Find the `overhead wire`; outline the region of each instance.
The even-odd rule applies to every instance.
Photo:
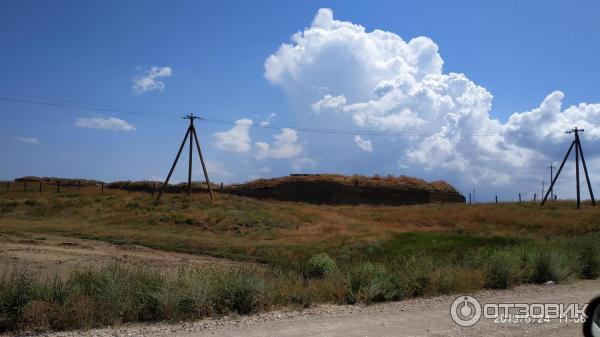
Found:
[[[0,94],[18,97],[0,97],[0,101],[17,103],[59,107],[81,109],[86,110],[127,114],[143,116],[169,118],[180,118],[174,114],[161,114],[149,112],[132,110],[111,105],[90,103],[76,100],[6,92],[0,91]],[[414,132],[389,132],[369,130],[355,130],[335,129],[317,128],[297,126],[253,124],[248,127],[264,129],[279,130],[289,129],[299,132],[342,135],[374,136],[393,137],[430,137],[438,133]],[[494,133],[479,133],[457,132],[451,134],[454,136],[458,135],[468,137],[492,137],[502,135],[498,132]],[[203,120],[210,123],[232,125],[236,125],[236,121],[220,119],[202,116]],[[540,132],[531,131],[527,132],[512,133],[511,135],[515,135],[528,136],[542,133]]]

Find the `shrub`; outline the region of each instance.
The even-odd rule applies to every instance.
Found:
[[[533,260],[533,270],[532,281],[536,283],[544,283],[549,281],[560,282],[566,279],[573,274],[571,269],[568,265],[568,261],[566,261],[566,256],[556,252],[541,251],[534,253]]]
[[[332,273],[337,269],[336,263],[330,256],[325,253],[321,253],[313,256],[308,260],[304,272],[304,276],[307,278],[323,278]]]
[[[347,303],[354,303],[361,301],[368,303],[382,301],[386,299],[386,281],[387,271],[382,265],[370,262],[363,262],[352,266],[348,272],[347,299]]]
[[[27,305],[34,295],[33,282],[31,275],[27,274],[22,274],[18,275],[12,274],[8,275],[4,274],[0,280],[0,333],[14,329],[19,326],[20,320],[24,312]]]
[[[588,238],[583,239],[579,246],[579,261],[581,265],[581,277],[588,279],[594,279],[600,276],[600,248],[598,244],[598,236],[586,237]]]
[[[259,277],[256,273],[248,270],[235,270],[232,272],[226,273],[219,283],[218,294],[214,304],[218,309],[219,312],[224,313],[231,311],[240,314],[248,314],[258,311],[263,304],[263,299],[265,291],[264,279]]]
[[[515,280],[514,275],[512,271],[516,263],[515,259],[506,251],[501,251],[499,252],[495,252],[489,259],[486,270],[485,285],[486,288],[495,289],[505,289],[511,287]]]

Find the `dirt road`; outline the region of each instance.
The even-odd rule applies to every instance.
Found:
[[[185,267],[200,267],[220,265],[233,265],[239,263],[228,260],[205,256],[162,251],[134,245],[116,245],[95,240],[87,240],[56,235],[23,233],[16,235],[0,234],[0,273],[13,269],[25,269],[38,275],[47,276],[65,276],[75,269],[90,267],[96,268],[113,263],[130,266],[147,266],[169,271]]]
[[[209,319],[191,323],[167,324],[142,324],[128,325],[115,328],[93,330],[85,332],[66,332],[43,335],[55,337],[92,336],[100,337],[109,336],[145,336],[160,337],[164,336],[187,337],[214,336],[239,336],[243,337],[262,336],[450,336],[540,336],[548,337],[581,336],[579,323],[567,323],[556,321],[541,323],[496,323],[490,320],[482,320],[472,327],[462,328],[452,321],[449,314],[450,305],[457,295],[412,300],[368,306],[344,306],[324,305],[298,312],[275,311],[258,315],[234,318]],[[501,291],[484,291],[474,294],[477,299],[485,303],[585,303],[600,293],[600,280],[594,281],[581,281],[569,284],[537,286],[521,286],[511,290]]]

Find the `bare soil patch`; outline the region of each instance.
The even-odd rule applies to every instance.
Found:
[[[206,267],[238,265],[242,263],[214,257],[156,250],[141,246],[133,245],[116,245],[100,241],[75,238],[57,235],[23,233],[19,235],[0,234],[0,269],[7,271],[14,269],[24,269],[42,276],[64,276],[73,270],[84,268],[97,268],[112,263],[140,267],[152,267],[169,272],[186,267]]]

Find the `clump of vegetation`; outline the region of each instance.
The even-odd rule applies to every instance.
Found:
[[[539,251],[533,254],[533,273],[531,280],[536,283],[544,283],[549,281],[560,282],[576,274],[576,269],[580,268],[576,259],[571,259],[567,257],[567,255],[559,251],[547,251]]]
[[[326,276],[330,275],[336,270],[337,266],[335,262],[328,254],[324,253],[320,253],[313,256],[307,261],[305,269],[304,274],[306,278],[322,278]]]
[[[600,244],[599,246],[600,239],[600,235],[587,235],[579,240],[575,244],[579,253],[578,256],[579,263],[581,264],[581,277],[588,279],[594,279],[600,277]]]
[[[485,287],[492,289],[505,289],[510,287],[517,281],[513,271],[516,265],[514,257],[509,251],[498,251],[489,258],[486,270]]]
[[[265,305],[265,287],[264,278],[255,270],[237,269],[223,270],[215,269],[182,271],[173,277],[167,276],[156,270],[128,269],[114,265],[97,270],[82,270],[73,272],[66,281],[58,280],[44,281],[37,279],[30,274],[18,273],[3,275],[0,281],[0,332],[15,330],[58,330],[93,327],[116,324],[122,322],[191,319],[230,313],[247,314],[263,309]]]

